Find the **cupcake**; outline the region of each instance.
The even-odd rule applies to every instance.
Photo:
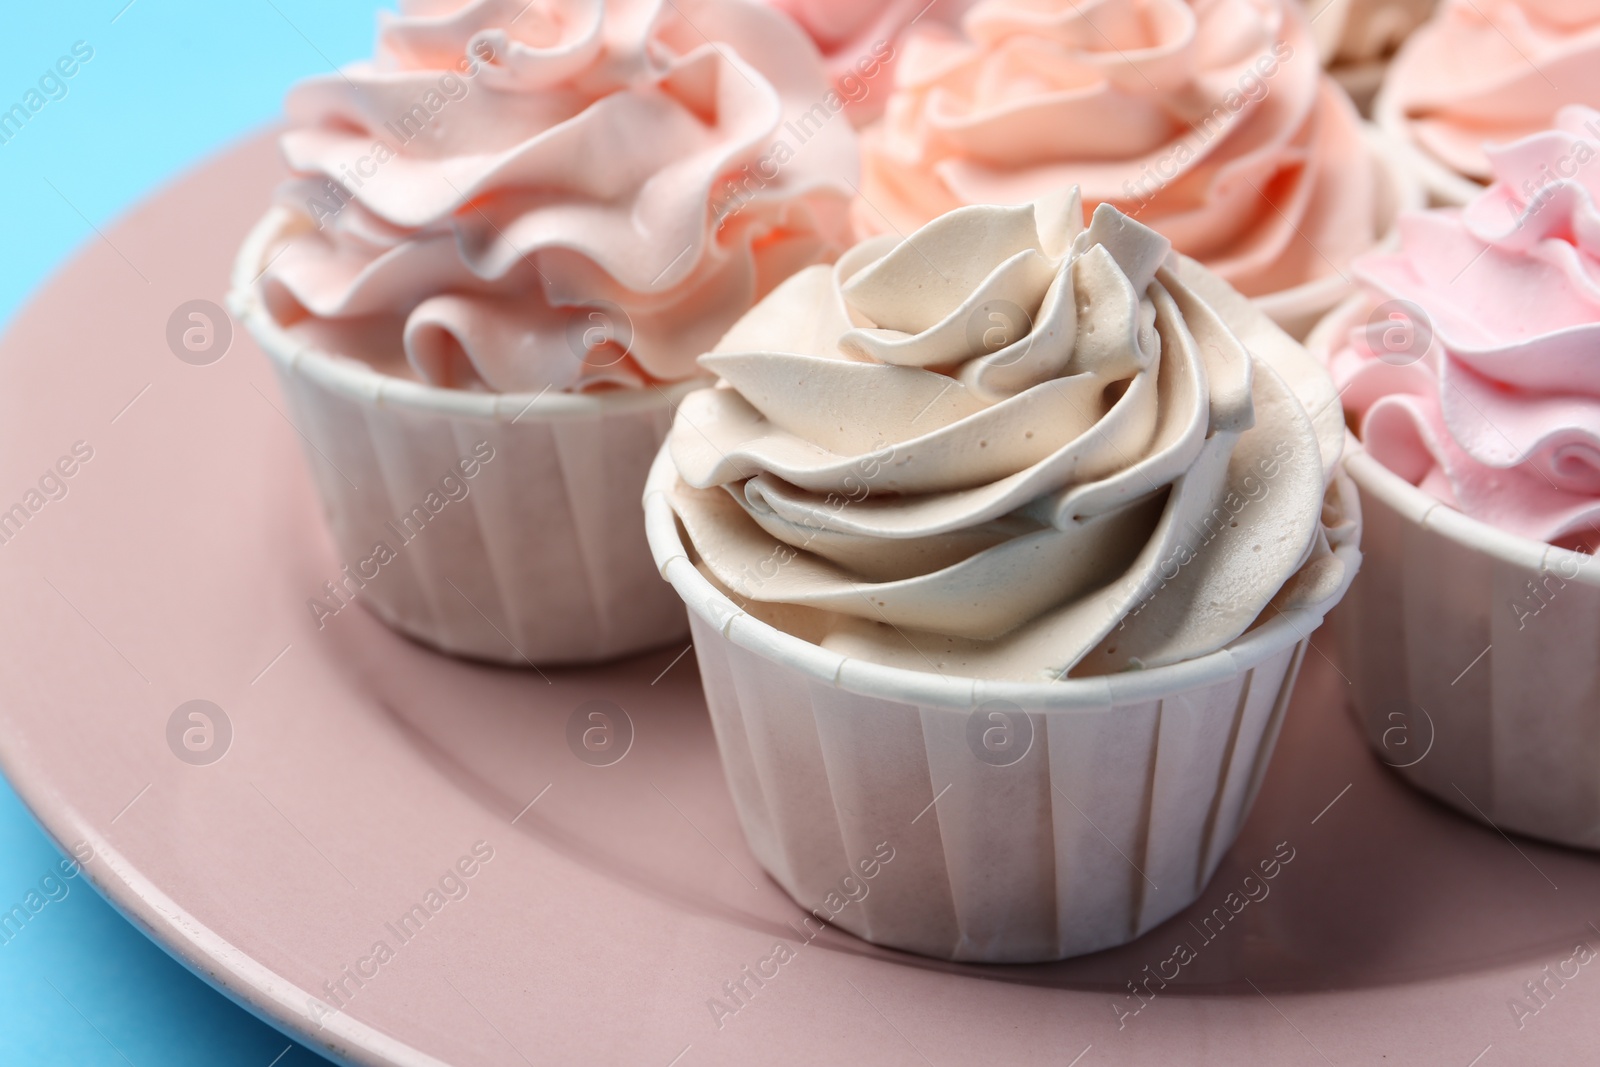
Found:
[[[1308,637],[1357,567],[1358,512],[1336,472],[1343,434],[1335,391],[1323,370],[1249,302],[1150,229],[1103,204],[1085,229],[1077,190],[1017,206],[961,206],[908,235],[870,238],[828,265],[799,271],[742,319],[701,362],[719,382],[685,397],[646,490],[647,527],[658,565],[687,603],[717,738],[744,829],[760,862],[800,904],[810,907],[881,845],[896,857],[869,897],[830,920],[868,940],[933,956],[995,962],[1048,961],[1132,939],[1194,900],[1234,837],[1259,784]]]
[[[1493,175],[1486,144],[1516,141],[1549,128],[1562,105],[1596,102],[1600,94],[1600,5],[1592,0],[1441,0],[1437,14],[1414,34],[1394,60],[1374,111],[1380,124],[1410,150],[1410,162],[1438,204],[1461,205],[1476,196]]]
[[[1383,239],[1398,208],[1418,203],[1419,193],[1405,171],[1391,167],[1345,93],[1323,72],[1303,13],[1295,0],[1229,0],[1223,3],[1117,0],[1087,7],[1070,0],[982,0],[963,17],[963,36],[920,27],[904,41],[885,118],[864,133],[862,195],[854,210],[858,232],[903,234],[962,204],[1019,204],[1068,184],[1080,184],[1087,206],[1109,203],[1168,237],[1177,251],[1199,260],[1298,337],[1348,294],[1347,263]]]
[[[1368,113],[1393,55],[1409,34],[1426,21],[1434,9],[1436,0],[1300,0],[1308,13],[1320,56],[1331,74],[1346,90],[1364,113]]]
[[[683,638],[683,610],[654,572],[637,518],[638,498],[678,398],[694,387],[697,355],[794,270],[833,259],[849,242],[849,202],[858,166],[854,131],[843,120],[792,132],[828,84],[817,53],[799,30],[777,11],[738,0],[704,0],[630,8],[565,0],[530,7],[519,0],[408,0],[381,18],[375,60],[301,83],[289,93],[282,151],[292,174],[237,260],[232,305],[274,362],[306,449],[345,568],[307,603],[318,626],[358,599],[399,630],[449,652],[519,664],[602,660]]]
[[[777,0],[767,1],[796,21],[822,53],[836,96],[827,103],[832,111],[844,110],[855,125],[861,126],[882,115],[900,37],[916,23],[953,23],[972,0]]]
[[[1600,568],[1592,555],[1600,539],[1600,383],[1593,356],[1600,339],[1600,177],[1580,164],[1594,158],[1600,112],[1570,106],[1559,113],[1556,128],[1488,152],[1494,183],[1464,209],[1436,210],[1402,219],[1400,247],[1357,264],[1365,290],[1316,328],[1311,347],[1326,358],[1359,441],[1348,461],[1368,523],[1367,564],[1342,613],[1341,633],[1356,709],[1380,757],[1418,787],[1479,820],[1569,845],[1600,848],[1600,671],[1594,656],[1600,636]]]

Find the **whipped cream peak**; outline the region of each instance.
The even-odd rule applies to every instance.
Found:
[[[809,122],[802,118],[829,90],[820,59],[800,30],[776,11],[740,0],[426,0],[381,18],[375,58],[297,85],[285,103],[292,124],[281,143],[293,175],[278,199],[305,222],[261,281],[274,314],[305,341],[440,385],[507,392],[645,385],[694,375],[695,361],[752,304],[797,268],[831,260],[849,243],[848,206],[858,166],[855,136],[846,120]]]
[[[720,382],[683,400],[668,445],[682,483],[672,499],[704,569],[752,610],[841,652],[892,664],[985,677],[1041,678],[1157,665],[1212,651],[1239,636],[1267,608],[1332,596],[1343,580],[1320,517],[1343,433],[1331,383],[1303,351],[1253,307],[1147,227],[1102,204],[1085,227],[1075,190],[1021,205],[960,207],[905,236],[869,238],[831,266],[801,270],[750,311],[701,362]]]
[[[1337,342],[1329,363],[1369,452],[1380,462],[1466,514],[1533,540],[1592,549],[1600,535],[1600,367],[1593,355],[1600,347],[1600,180],[1594,162],[1600,111],[1572,106],[1560,112],[1557,127],[1494,150],[1495,182],[1463,209],[1433,211],[1403,220],[1400,248],[1357,263],[1370,297],[1347,315],[1403,304],[1408,317],[1422,319],[1420,338],[1398,353],[1383,332],[1357,326]]]

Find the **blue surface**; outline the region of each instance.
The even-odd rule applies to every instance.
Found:
[[[47,3],[8,3],[0,48],[0,112],[18,102],[79,41],[94,54],[68,78],[46,80],[43,106],[0,149],[0,318],[7,323],[32,290],[93,234],[156,186],[217,148],[278,116],[283,92],[293,80],[370,53],[375,9],[391,5],[361,0],[136,0],[51,0]],[[15,935],[0,934],[0,1065],[177,1067],[225,1064],[249,1067],[297,1067],[326,1063],[215,993],[119,916],[80,878],[60,879],[60,853],[38,829],[10,787],[0,783],[0,913],[44,887],[38,913]]]

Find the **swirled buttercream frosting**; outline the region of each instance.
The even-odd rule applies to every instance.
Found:
[[[1402,217],[1400,248],[1357,262],[1367,298],[1328,323],[1343,330],[1334,336],[1329,366],[1366,450],[1381,463],[1452,507],[1511,533],[1564,546],[1592,550],[1600,536],[1600,280],[1600,172],[1594,161],[1600,148],[1600,111],[1573,106],[1561,111],[1555,128],[1488,152],[1495,182],[1464,209],[1438,210]]]
[[[972,0],[767,0],[771,5],[793,18],[814,42],[822,54],[839,101],[858,127],[881,115],[892,81],[892,68],[900,36],[917,23],[952,23]]]
[[[696,357],[776,284],[801,267],[832,260],[849,242],[848,204],[859,161],[849,121],[794,124],[829,88],[817,51],[789,19],[763,5],[725,0],[404,0],[399,15],[382,15],[375,59],[300,83],[289,93],[282,150],[293,175],[277,197],[298,224],[261,279],[269,306],[281,323],[306,342],[441,386],[508,392],[645,384],[693,376]]]
[[[671,499],[701,568],[749,611],[790,632],[846,655],[895,666],[975,677],[1039,680],[1169,664],[1222,648],[1274,609],[1328,598],[1342,588],[1344,564],[1330,553],[1323,506],[1344,433],[1332,384],[1319,365],[1241,296],[1192,261],[1172,253],[1167,239],[1105,205],[1086,228],[1075,191],[1022,205],[960,207],[908,235],[869,238],[829,265],[799,271],[744,317],[701,362],[720,381],[685,398],[667,442],[680,479]]]
[[[1304,14],[1293,0],[982,0],[965,13],[962,36],[932,28],[906,37],[895,73],[896,86],[881,124],[864,132],[862,197],[855,207],[858,231],[906,233],[961,204],[1017,204],[1077,183],[1089,208],[1107,202],[1167,236],[1179,252],[1197,259],[1249,297],[1262,297],[1332,278],[1382,236],[1378,170],[1349,97],[1324,74]]]
[[[1600,101],[1600,0],[1442,0],[1435,16],[1411,36],[1391,65],[1377,111],[1388,126],[1399,127],[1430,157],[1457,173],[1480,182],[1490,181],[1492,166],[1485,144],[1511,142],[1549,128],[1561,106]]]

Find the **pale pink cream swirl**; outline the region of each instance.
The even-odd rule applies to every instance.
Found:
[[[644,385],[694,376],[696,358],[763,295],[797,269],[833,258],[849,240],[848,204],[858,167],[854,132],[844,120],[821,124],[799,145],[786,125],[828,92],[817,51],[787,18],[759,4],[719,0],[402,0],[400,15],[382,15],[375,59],[297,85],[286,100],[291,127],[281,144],[293,175],[278,201],[301,217],[297,235],[276,255],[262,281],[269,306],[282,323],[305,341],[432,384],[504,392]]]
[[[1356,267],[1370,293],[1317,331],[1332,338],[1330,368],[1365,447],[1380,463],[1451,506],[1508,532],[1566,547],[1594,548],[1600,528],[1600,166],[1595,165],[1600,112],[1574,106],[1560,111],[1556,128],[1488,152],[1495,183],[1464,209],[1435,210],[1402,218],[1398,251],[1366,257]]]
[[[1065,185],[1079,184],[1087,207],[1107,202],[1168,237],[1177,250],[1199,260],[1247,295],[1261,297],[1332,277],[1380,238],[1378,172],[1352,103],[1324,74],[1303,13],[1293,0],[983,0],[966,13],[961,37],[932,29],[907,36],[896,72],[896,89],[883,122],[865,133],[863,198],[856,207],[858,230],[907,232],[960,204],[1018,204]]]
[[[1483,145],[1512,141],[1549,128],[1558,109],[1567,104],[1600,102],[1600,0],[1443,0],[1435,17],[1413,35],[1392,62],[1378,110],[1388,125],[1403,127],[1410,139],[1431,158],[1459,174],[1483,183],[1491,179],[1491,163]]]
[[[853,124],[862,125],[880,116],[892,82],[892,69],[900,37],[914,24],[955,23],[972,0],[767,0],[771,5],[789,15],[806,31],[823,55],[834,88]]]

